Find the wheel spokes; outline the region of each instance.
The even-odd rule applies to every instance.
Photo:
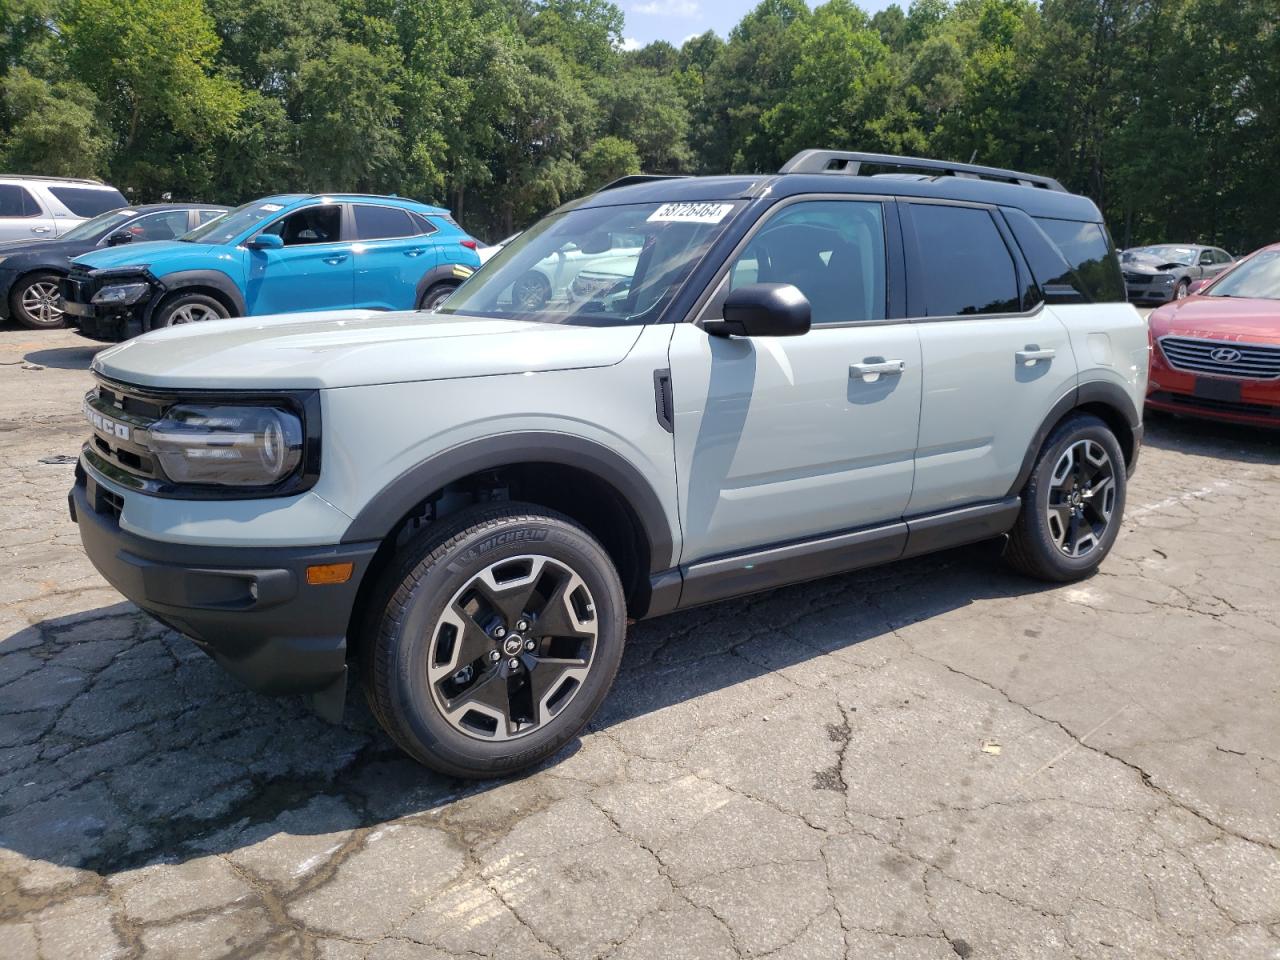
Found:
[[[427,675],[433,698],[450,724],[469,735],[490,740],[504,740],[527,733],[553,718],[570,701],[590,671],[597,633],[593,600],[582,577],[559,561],[534,555],[501,560],[479,571],[453,596],[436,623],[429,651]]]
[[[1045,509],[1045,519],[1050,538],[1063,553],[1072,558],[1084,556],[1101,542],[1113,513],[1117,489],[1115,473],[1111,458],[1103,445],[1095,440],[1083,439],[1073,444],[1062,453],[1050,477],[1048,499]]]

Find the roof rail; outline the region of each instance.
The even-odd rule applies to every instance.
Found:
[[[1000,168],[930,159],[892,155],[831,150],[809,149],[796,154],[780,168],[779,173],[834,173],[858,176],[862,164],[868,164],[926,171],[963,178],[996,180],[1019,185],[1064,192],[1069,192],[1056,179]]]
[[[0,179],[13,179],[78,183],[97,185],[103,185],[102,181],[95,178],[68,177],[14,173],[0,173]]]
[[[687,178],[687,175],[636,174],[621,177],[600,187],[594,192],[598,193],[617,188],[648,182]]]

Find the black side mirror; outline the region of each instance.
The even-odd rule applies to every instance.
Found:
[[[804,294],[792,284],[770,283],[755,283],[735,289],[728,294],[723,307],[723,320],[708,320],[703,325],[707,333],[717,336],[794,336],[809,332],[811,321],[811,306]]]
[[[120,231],[109,235],[107,242],[108,246],[114,246],[126,244],[132,242],[134,238],[132,234],[126,231]]]

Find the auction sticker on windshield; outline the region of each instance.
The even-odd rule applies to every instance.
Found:
[[[733,203],[684,202],[664,203],[647,218],[648,222],[672,222],[705,223],[711,224],[718,223],[733,209]]]

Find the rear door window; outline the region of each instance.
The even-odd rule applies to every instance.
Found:
[[[990,212],[986,209],[951,205],[912,203],[909,208],[918,251],[919,275],[911,282],[924,298],[924,316],[966,316],[1018,312],[1021,308],[1017,275],[1014,261]]]
[[[407,237],[419,232],[406,211],[398,208],[363,204],[357,204],[354,208],[357,240],[372,240]]]
[[[101,189],[56,186],[48,188],[51,194],[76,216],[86,218],[127,205],[124,197],[115,189]]]
[[[40,206],[34,197],[22,186],[15,184],[0,184],[0,217],[25,218],[40,216],[42,211]]]

